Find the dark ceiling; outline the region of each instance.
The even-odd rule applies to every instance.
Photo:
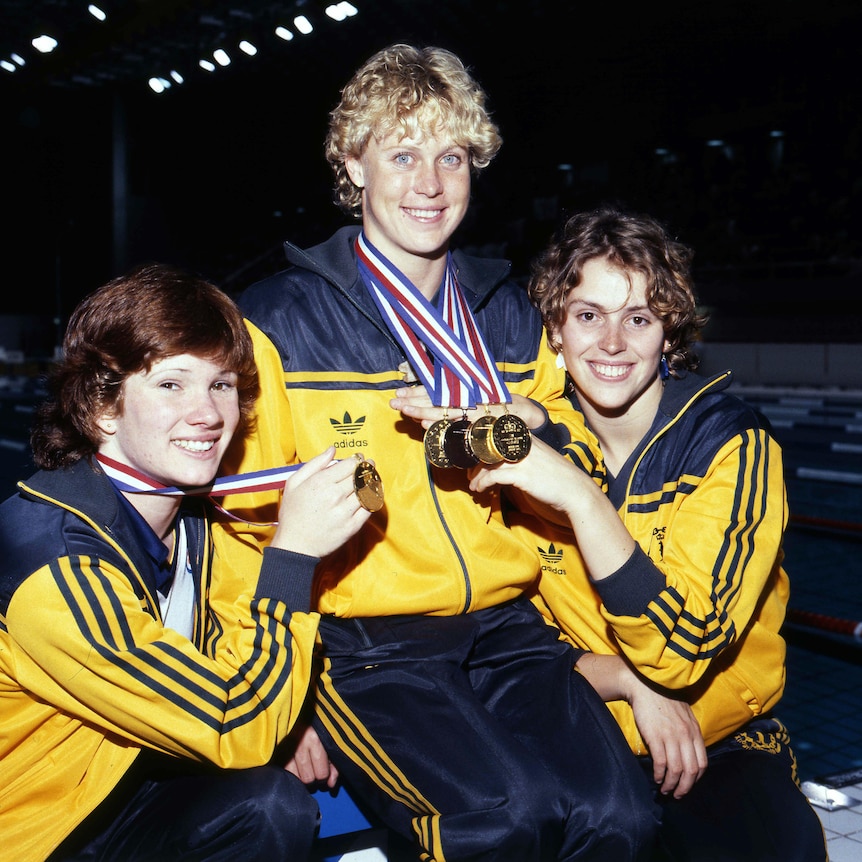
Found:
[[[136,257],[169,257],[225,279],[288,236],[301,242],[323,238],[339,215],[330,202],[330,177],[321,152],[327,117],[350,73],[373,52],[394,40],[439,45],[458,52],[486,88],[506,143],[484,178],[487,205],[473,216],[486,238],[502,228],[501,213],[515,219],[561,191],[560,163],[569,163],[582,201],[591,183],[596,194],[611,193],[673,218],[685,232],[702,201],[680,200],[678,192],[657,195],[648,178],[650,156],[659,146],[698,154],[680,162],[693,195],[707,182],[698,176],[707,139],[722,138],[740,146],[782,128],[798,160],[840,167],[859,124],[858,59],[862,5],[858,0],[729,0],[717,3],[665,0],[637,4],[492,0],[353,0],[359,14],[338,24],[324,15],[325,2],[229,2],[225,0],[103,0],[107,21],[101,23],[86,13],[86,0],[0,0],[0,62],[17,52],[27,63],[12,74],[0,69],[0,101],[4,130],[0,146],[7,200],[19,199],[14,217],[4,210],[5,265],[13,280],[34,285],[18,302],[29,309],[39,290],[63,292],[71,300]],[[274,36],[275,25],[289,26],[297,13],[310,18],[315,32],[286,42]],[[205,73],[197,63],[222,45],[232,54],[232,65]],[[150,76],[168,77],[174,69],[185,81],[158,96],[146,86]],[[29,41],[44,31],[56,36],[61,45],[52,55],[37,55]],[[128,221],[125,255],[117,254],[117,209]],[[242,37],[255,42],[259,54],[250,58],[235,48]],[[736,208],[746,209],[745,192],[737,190]],[[116,198],[119,177],[126,197]]]
[[[292,89],[317,88],[333,99],[332,83],[383,44],[397,40],[443,45],[461,54],[487,84],[494,100],[521,99],[520,109],[537,100],[547,112],[556,97],[574,92],[586,105],[602,101],[629,109],[640,107],[659,112],[692,106],[662,103],[665,98],[706,102],[719,109],[736,110],[744,90],[746,103],[757,109],[795,98],[799,79],[829,80],[843,50],[858,43],[862,13],[858,0],[781,0],[713,3],[669,0],[635,4],[437,0],[354,0],[359,13],[338,24],[326,16],[320,0],[241,2],[237,0],[105,0],[100,4],[109,17],[103,23],[86,13],[86,0],[0,0],[0,61],[17,52],[27,63],[16,72],[0,74],[0,96],[45,88],[69,91],[125,88],[145,93],[148,78],[179,70],[186,82],[180,88],[247,86],[251,78],[260,85],[264,78]],[[225,47],[233,57],[232,67],[207,74],[197,64],[217,47]],[[61,41],[54,53],[40,56],[30,45],[31,39],[46,31]],[[297,14],[305,14],[316,27],[312,35],[299,35],[291,22]],[[235,46],[245,37],[260,48],[255,57],[244,56]],[[297,33],[290,43],[273,34],[280,23]],[[568,116],[565,125],[574,127],[576,118]]]
[[[108,16],[103,22],[88,14],[86,0],[1,0],[0,9],[4,23],[0,35],[0,59],[16,51],[29,60],[17,76],[23,86],[36,83],[65,88],[145,85],[150,76],[167,76],[172,69],[179,71],[189,85],[208,76],[197,65],[201,58],[213,59],[214,48],[223,47],[230,52],[236,65],[247,69],[253,64],[256,71],[290,69],[293,75],[304,74],[323,51],[341,54],[347,44],[376,45],[380,31],[393,16],[401,18],[420,12],[421,3],[356,2],[360,13],[338,24],[323,12],[328,4],[306,0],[295,2],[239,2],[235,0],[104,0],[98,4]],[[30,46],[30,39],[44,32],[56,36],[61,46],[50,55],[39,57]],[[292,22],[301,13],[316,27],[313,34],[302,36]],[[253,61],[236,49],[240,39],[248,39],[260,49]],[[295,37],[290,45],[273,34],[280,25],[289,28]],[[441,14],[451,14],[457,4],[434,4]]]

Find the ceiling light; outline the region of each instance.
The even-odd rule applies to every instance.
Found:
[[[184,83],[184,79],[182,75],[178,72],[176,70],[172,70],[170,73],[171,78],[178,84]]]
[[[214,58],[218,64],[224,67],[230,65],[231,61],[230,57],[224,49],[219,48],[215,50],[213,54]]]
[[[25,66],[25,60],[21,56],[16,53],[12,53],[11,58],[14,62],[20,66]]]
[[[290,41],[294,38],[294,34],[288,29],[282,26],[280,26],[275,29],[275,34],[280,38],[286,41]]]
[[[305,35],[309,34],[313,31],[313,27],[308,18],[305,15],[301,15],[294,18],[294,24],[299,32]]]
[[[250,56],[253,56],[257,54],[258,50],[253,44],[246,40],[242,40],[239,44],[239,48],[245,53]]]
[[[216,67],[211,61],[202,58],[199,62],[199,66],[205,70],[211,72],[215,71]]]
[[[50,36],[44,34],[32,40],[32,46],[42,53],[50,53],[56,48],[58,44],[57,40]]]
[[[326,7],[325,12],[332,19],[339,22],[344,20],[357,14],[357,10],[353,5],[348,2],[338,2],[340,3],[330,5]]]
[[[153,77],[149,79],[148,84],[153,91],[158,94],[163,92],[172,85],[165,79],[158,77]]]
[[[0,61],[0,68],[1,68],[9,72],[13,72],[17,71],[17,67],[12,63],[5,59]]]
[[[88,10],[92,16],[96,18],[100,21],[105,21],[107,16],[105,12],[97,6],[93,4],[88,5]]]

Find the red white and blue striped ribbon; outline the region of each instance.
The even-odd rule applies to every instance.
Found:
[[[106,474],[119,489],[126,492],[176,496],[210,496],[214,497],[232,494],[282,488],[290,474],[302,465],[294,465],[216,478],[210,485],[193,488],[184,488],[164,485],[142,473],[100,453],[96,457]]]
[[[417,375],[426,387],[435,406],[472,407],[479,403],[509,403],[511,398],[459,287],[450,254],[448,255],[441,313],[421,294],[419,290],[360,233],[355,245],[360,273],[375,302],[391,331],[405,351]]]
[[[300,468],[300,464],[216,478],[210,485],[193,488],[182,488],[175,486],[168,486],[158,482],[147,475],[98,452],[96,458],[111,481],[120,491],[131,493],[142,493],[169,496],[204,496],[212,498],[233,494],[276,489],[282,488],[290,474]],[[232,514],[213,499],[212,501],[217,510],[234,520],[252,523]],[[268,527],[278,522],[269,522]]]

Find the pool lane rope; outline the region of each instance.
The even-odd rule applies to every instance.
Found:
[[[848,635],[862,642],[862,621],[857,621],[839,618],[823,614],[792,609],[788,609],[787,616],[788,621],[797,624],[820,629],[843,635]]]

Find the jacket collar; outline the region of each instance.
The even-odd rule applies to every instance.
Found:
[[[728,370],[706,378],[695,373],[687,372],[681,372],[680,378],[669,377],[666,382],[660,403],[658,413],[664,415],[669,420],[674,418],[686,409],[689,404],[708,391],[718,392],[725,389],[731,384],[732,372]]]
[[[679,378],[671,376],[666,381],[657,412],[652,425],[646,436],[650,437],[658,430],[686,410],[692,402],[708,391],[718,392],[727,388],[731,384],[732,372],[728,370],[707,378],[692,372],[682,372]],[[572,393],[569,400],[579,411],[583,412],[576,394]]]
[[[108,478],[95,460],[83,459],[68,468],[39,471],[24,482],[20,483],[22,488],[68,509],[81,513],[98,525],[110,528],[114,527],[120,517],[119,501]]]
[[[285,253],[289,262],[318,274],[352,297],[354,302],[358,301],[357,294],[366,295],[367,291],[359,275],[354,250],[354,243],[361,229],[357,224],[339,229],[328,240],[309,249],[303,250],[289,242],[284,243]],[[455,249],[452,254],[459,283],[472,310],[476,311],[499,284],[510,276],[511,263],[505,260],[473,257]]]
[[[25,495],[39,498],[65,509],[89,522],[120,550],[121,554],[128,557],[154,597],[156,588],[156,561],[153,554],[164,556],[166,550],[151,530],[148,540],[144,539],[146,523],[137,524],[121,503],[118,492],[95,460],[83,459],[70,467],[47,471],[40,471],[18,485]],[[198,537],[189,535],[190,548],[198,545]],[[186,499],[183,506],[197,507],[196,501]],[[150,544],[149,537],[161,547]]]

